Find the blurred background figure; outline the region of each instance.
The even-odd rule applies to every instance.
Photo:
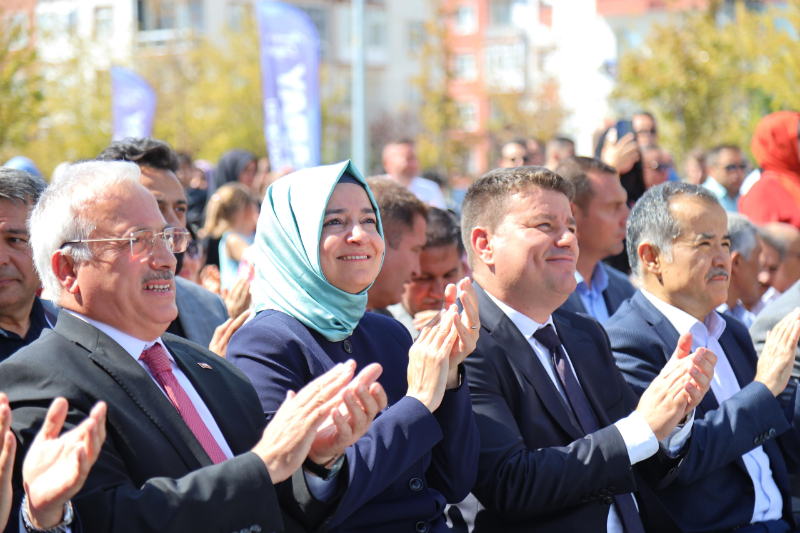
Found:
[[[235,149],[224,153],[221,157],[218,163],[215,175],[216,187],[219,188],[224,185],[229,183],[238,182],[252,190],[256,174],[258,161],[253,153],[243,150]]]
[[[546,148],[544,143],[538,139],[529,139],[526,141],[526,145],[529,156],[529,164],[533,166],[545,166],[545,156]]]
[[[528,149],[524,140],[516,140],[505,143],[502,147],[500,152],[501,156],[496,165],[500,168],[512,168],[521,166],[532,165],[529,154]]]
[[[54,169],[51,175],[50,183],[55,183],[63,176],[65,171],[68,169],[71,164],[68,160],[58,164]]]
[[[194,165],[191,154],[184,152],[178,152],[177,155],[179,163],[179,168],[176,174],[184,188],[188,203],[186,215],[187,223],[196,226],[202,226],[206,204],[208,200],[208,182],[207,184],[205,173]]]
[[[760,260],[760,270],[758,278],[761,285],[762,294],[759,301],[749,310],[757,315],[767,306],[800,279],[800,230],[788,224],[780,223],[772,223],[761,227],[760,231],[763,247]]]
[[[687,153],[685,165],[685,178],[688,183],[697,185],[701,185],[705,182],[707,177],[706,168],[706,154],[704,150],[700,149],[695,149]]]
[[[746,161],[740,147],[733,145],[722,145],[712,149],[707,155],[706,166],[708,177],[702,185],[716,196],[724,209],[728,212],[738,212],[737,203],[740,189],[744,180],[747,167]]]
[[[466,268],[463,260],[464,250],[458,219],[452,212],[430,207],[427,218],[426,243],[420,255],[420,269],[418,275],[412,275],[411,281],[407,283],[400,303],[388,306],[388,311],[407,328],[414,339],[419,335],[419,331],[443,307],[446,288],[448,284],[455,284],[464,277]]]
[[[199,284],[199,274],[205,264],[205,257],[204,248],[198,238],[195,230],[190,225],[186,228],[190,234],[190,239],[183,257],[182,268],[176,275],[184,278],[194,283]]]
[[[413,141],[405,139],[384,145],[382,155],[382,164],[387,176],[400,185],[409,189],[415,196],[428,205],[442,209],[446,209],[446,203],[441,189],[437,183],[419,176],[419,166]]]
[[[210,266],[215,264],[212,260],[212,250],[216,248],[220,280],[220,291],[231,289],[237,281],[239,264],[245,249],[253,243],[259,211],[258,204],[251,191],[244,184],[233,182],[220,187],[209,200],[205,225],[201,231],[201,237],[207,240],[207,261]]]
[[[575,143],[571,139],[564,137],[557,137],[547,142],[545,154],[545,165],[548,169],[553,170],[563,161],[575,155]]]
[[[29,158],[22,156],[16,156],[7,161],[3,166],[9,168],[26,171],[40,178],[44,178],[37,165]]]
[[[652,145],[642,148],[641,152],[644,186],[646,190],[669,180],[669,174],[672,167],[671,161],[667,153],[657,146]]]
[[[640,147],[644,148],[658,146],[658,133],[654,116],[650,112],[644,111],[637,111],[632,117],[632,124],[636,139]]]
[[[747,309],[747,305],[752,305],[759,300],[759,283],[760,257],[762,246],[757,227],[739,213],[728,213],[728,232],[730,239],[731,268],[729,274],[728,300],[718,307],[717,311],[737,319],[749,329],[755,319],[755,315]]]
[[[760,177],[739,200],[738,210],[757,225],[773,222],[786,222],[800,229],[800,152],[798,152],[798,124],[800,124],[800,113],[789,111],[779,111],[766,116],[760,121],[754,132],[751,144],[752,153],[761,171]]]

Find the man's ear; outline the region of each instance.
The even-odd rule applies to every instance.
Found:
[[[743,256],[742,256],[738,250],[731,252],[731,268],[730,277],[732,277],[734,272],[735,271],[741,268],[741,264],[744,260]]]
[[[488,266],[494,265],[494,261],[491,234],[487,228],[481,226],[473,228],[471,235],[470,243],[477,259]]]
[[[60,250],[56,250],[51,257],[51,267],[53,271],[58,279],[62,289],[72,294],[76,294],[79,290],[77,276],[77,266],[73,258]]]
[[[659,249],[655,246],[648,242],[642,242],[637,249],[637,254],[642,267],[642,272],[648,272],[660,278],[663,266],[663,258]]]

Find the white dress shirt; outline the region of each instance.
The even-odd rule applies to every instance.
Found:
[[[430,206],[445,210],[447,209],[446,203],[442,191],[438,184],[431,180],[420,177],[413,177],[408,188],[420,200]]]
[[[708,314],[702,323],[687,313],[661,300],[642,288],[642,293],[670,322],[680,334],[688,332],[692,334],[692,350],[703,346],[716,354],[718,359],[711,385],[712,391],[720,404],[740,391],[741,387],[726,355],[719,342],[721,336],[726,326],[725,320],[714,311]],[[742,456],[746,469],[752,480],[755,490],[755,505],[751,523],[781,519],[783,504],[782,496],[772,476],[769,458],[761,445]]]
[[[635,411],[628,416],[613,423],[620,433],[625,444],[632,465],[642,461],[657,453],[660,446],[670,457],[675,457],[690,435],[693,422],[694,412],[687,423],[677,428],[667,437],[659,443],[649,425],[641,414]],[[565,392],[555,372],[549,350],[532,336],[537,330],[549,324],[557,331],[551,315],[544,324],[540,324],[510,307],[487,292],[485,292],[514,324],[526,339],[565,402],[569,405]],[[615,504],[611,505],[606,528],[609,533],[623,533],[624,529]],[[561,345],[566,357],[570,362],[570,367],[573,366],[565,347]],[[576,381],[580,382],[576,374]],[[635,497],[634,501],[638,507]]]

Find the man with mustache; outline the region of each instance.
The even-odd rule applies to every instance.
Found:
[[[706,348],[719,357],[710,391],[695,410],[693,434],[683,468],[672,485],[656,488],[657,495],[684,532],[780,532],[797,531],[791,512],[788,470],[800,464],[800,399],[794,386],[790,403],[784,408],[776,398],[787,386],[800,333],[800,309],[793,310],[773,328],[758,359],[746,327],[737,320],[714,310],[727,300],[731,259],[727,215],[715,196],[703,187],[679,182],[669,182],[648,190],[632,209],[627,226],[627,252],[632,269],[640,277],[640,288],[605,325],[617,363],[627,382],[641,395],[664,366],[678,337],[691,332],[693,349]]]
[[[480,334],[475,351],[465,360],[476,423],[480,433],[481,447],[474,496],[450,511],[455,531],[462,531],[471,523],[476,533],[604,531],[610,533],[672,532],[678,530],[643,479],[651,476],[658,485],[670,483],[681,469],[683,445],[691,432],[691,411],[708,388],[716,357],[702,349],[689,356],[689,336],[673,341],[674,359],[639,401],[616,369],[604,330],[597,321],[587,315],[558,310],[575,288],[575,267],[579,254],[570,202],[574,193],[571,183],[541,166],[493,170],[475,182],[468,191],[463,206],[462,231],[480,305]]]

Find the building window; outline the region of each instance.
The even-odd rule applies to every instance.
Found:
[[[424,44],[425,40],[425,26],[423,21],[409,21],[408,23],[407,40],[408,38],[407,49],[410,54],[415,54],[419,52]]]
[[[228,7],[228,25],[232,30],[237,32],[242,31],[245,29],[247,22],[250,17],[250,11],[251,5],[240,3],[231,3]]]
[[[154,13],[155,15],[155,29],[172,29],[176,28],[176,8],[174,0],[161,0],[155,7]]]
[[[476,131],[478,128],[476,105],[470,102],[463,102],[458,104],[459,117],[462,129],[465,131],[470,132]]]
[[[375,47],[382,48],[386,46],[387,42],[386,34],[387,30],[386,17],[385,11],[381,10],[367,10],[365,13],[365,18],[364,22],[365,26],[364,31],[365,42],[368,47]]]
[[[508,26],[512,24],[512,0],[490,0],[490,23],[494,26]]]
[[[476,32],[477,26],[474,7],[463,5],[456,8],[455,15],[455,23],[456,33],[463,35],[472,34]]]
[[[322,57],[328,57],[330,47],[329,42],[328,15],[327,9],[316,7],[297,6],[305,12],[313,23],[319,36]]]
[[[77,10],[70,10],[65,12],[59,11],[51,11],[37,12],[37,35],[44,40],[55,40],[62,37],[74,35],[77,25]]]
[[[502,44],[487,46],[485,54],[485,73],[487,85],[495,92],[506,93],[523,91],[525,84],[525,46],[523,41],[511,44]]]
[[[97,7],[94,11],[94,34],[97,39],[109,39],[113,34],[113,7]]]
[[[455,78],[460,81],[473,81],[477,79],[477,68],[475,56],[472,54],[455,54]]]
[[[204,27],[204,21],[202,0],[190,0],[188,8],[189,10],[189,21],[191,29],[198,31],[203,31]]]

